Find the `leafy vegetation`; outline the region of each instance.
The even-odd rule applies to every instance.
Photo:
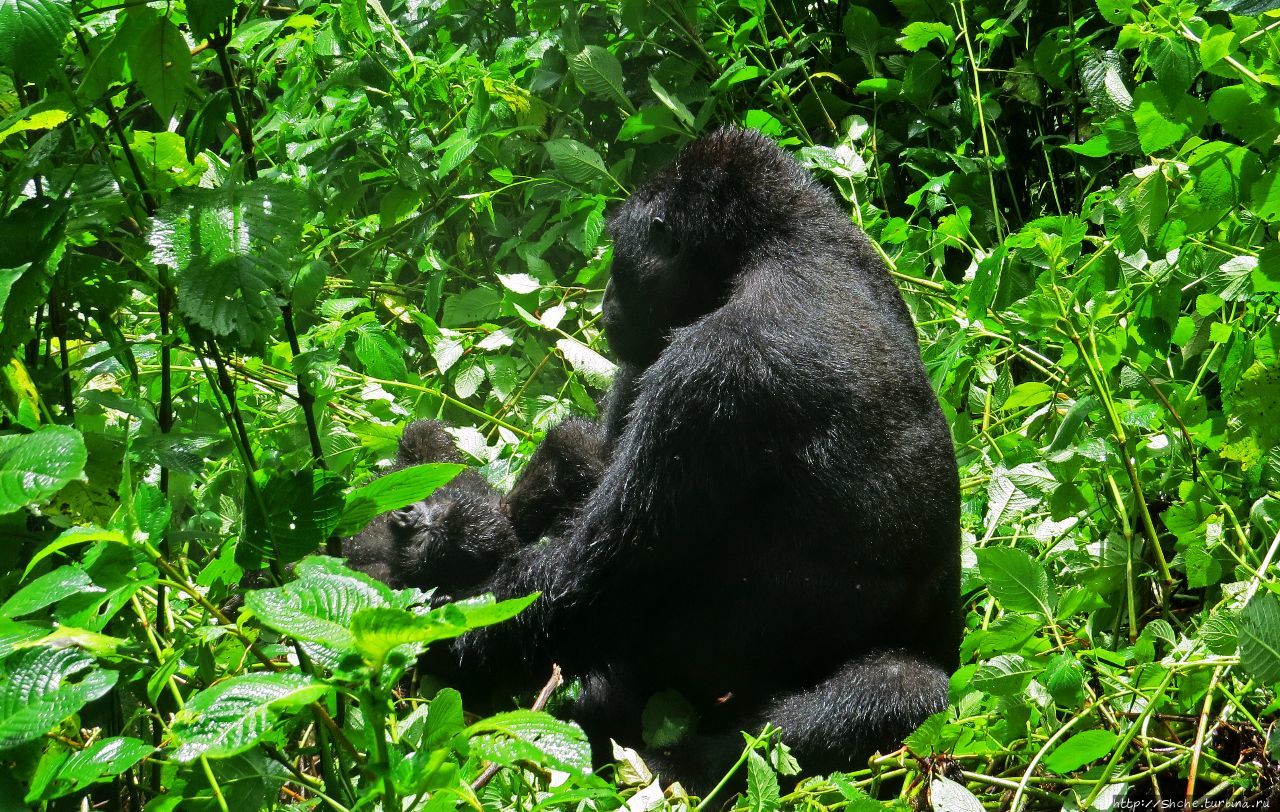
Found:
[[[0,557],[0,806],[244,809],[300,804],[333,809],[706,809],[731,800],[727,789],[699,802],[656,784],[633,752],[597,776],[579,730],[544,711],[556,679],[530,709],[469,718],[456,691],[405,678],[423,647],[515,614],[525,602],[465,602],[427,611],[421,592],[394,592],[326,557],[375,514],[426,496],[457,468],[431,465],[367,484],[407,419],[441,415],[488,478],[507,485],[543,430],[570,412],[590,413],[611,372],[597,318],[609,260],[604,211],[694,134],[728,121],[771,134],[831,186],[881,248],[916,317],[927,367],[951,422],[964,473],[966,636],[949,710],[856,773],[801,778],[771,730],[744,737],[742,808],[871,809],[875,793],[949,809],[1098,808],[1149,801],[1274,802],[1280,780],[1280,578],[1280,4],[1272,0],[1103,0],[1045,4],[1000,0],[656,0],[589,4],[466,0],[192,1],[0,0],[0,344],[4,433],[0,437]],[[666,742],[695,722],[657,712],[649,734]],[[240,589],[250,571],[267,573],[262,589]]]

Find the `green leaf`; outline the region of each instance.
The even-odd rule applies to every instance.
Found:
[[[1122,25],[1129,22],[1136,0],[1097,0],[1098,9],[1106,21],[1115,25]]]
[[[235,6],[235,0],[192,0],[186,4],[187,18],[193,35],[202,39],[210,38],[217,34],[222,26],[229,21]]]
[[[0,67],[10,68],[19,76],[28,80],[41,80],[57,62],[65,39],[71,31],[72,16],[70,3],[65,0],[0,0]]]
[[[544,147],[557,170],[569,180],[578,183],[588,184],[604,179],[613,180],[600,156],[592,148],[572,139],[562,138],[545,142]]]
[[[327,471],[313,469],[271,475],[258,471],[253,472],[261,499],[256,498],[251,489],[246,487],[242,540],[237,556],[238,563],[251,561],[244,553],[252,551],[259,555],[253,566],[260,565],[262,556],[276,556],[281,564],[291,563],[317,550],[335,531],[344,507],[344,482],[341,477]]]
[[[0,608],[0,615],[15,618],[44,608],[72,595],[93,592],[104,592],[103,588],[94,584],[87,574],[76,565],[64,565],[37,578],[17,591]]]
[[[411,505],[426,498],[466,469],[463,465],[448,463],[432,463],[423,465],[413,466],[389,473],[365,485],[351,491],[347,496],[341,518],[334,532],[340,536],[352,536],[360,532],[373,518],[384,513]]]
[[[1010,411],[1040,405],[1051,400],[1054,394],[1054,388],[1041,382],[1030,381],[1016,385],[1001,406],[1002,411]]]
[[[1012,696],[1020,694],[1032,678],[1039,672],[1039,668],[1034,666],[1022,656],[1014,654],[1003,654],[995,657],[985,662],[975,671],[970,683],[971,688],[996,696]]]
[[[42,198],[32,198],[24,201],[0,220],[0,245],[5,246],[0,261],[0,362],[7,361],[13,350],[35,337],[32,314],[47,301],[53,275],[64,253],[67,204]]]
[[[192,80],[192,66],[189,46],[176,25],[165,16],[146,6],[135,6],[129,10],[118,35],[118,42],[123,42],[131,74],[164,123],[168,122],[173,116]]]
[[[472,745],[489,759],[502,764],[514,763],[513,757],[520,753],[534,753],[534,763],[544,763],[578,776],[586,775],[591,769],[591,755],[590,746],[583,731],[576,724],[562,721],[544,712],[528,710],[517,710],[497,714],[477,722],[466,729],[465,734],[471,737]],[[529,760],[527,756],[517,756],[516,760]]]
[[[118,736],[100,739],[87,747],[74,753],[65,761],[49,772],[36,773],[40,779],[38,783],[34,780],[25,801],[30,802],[50,800],[77,792],[87,787],[123,773],[155,750],[153,746],[135,738]]]
[[[1242,667],[1254,678],[1260,682],[1268,685],[1280,682],[1280,599],[1270,592],[1261,591],[1252,598],[1241,614],[1239,622],[1239,650]]]
[[[1048,770],[1061,775],[1075,771],[1087,764],[1110,754],[1118,739],[1117,733],[1107,730],[1096,729],[1082,732],[1074,735],[1057,746],[1042,762]]]
[[[450,296],[445,302],[442,323],[444,327],[460,327],[487,321],[497,316],[502,299],[501,294],[491,288],[479,287]]]
[[[689,701],[677,690],[667,690],[655,694],[648,699],[641,716],[642,732],[646,744],[655,748],[671,748],[694,731],[697,721],[697,712]]]
[[[930,779],[929,788],[929,796],[932,809],[936,812],[985,812],[985,808],[979,800],[963,785],[941,775],[935,775]]]
[[[896,42],[907,51],[916,52],[936,39],[943,43],[944,51],[950,51],[955,41],[955,32],[949,24],[938,22],[930,22],[919,21],[910,23],[902,30],[902,34]]]
[[[1134,122],[1137,128],[1139,141],[1145,154],[1153,154],[1177,143],[1187,135],[1189,128],[1174,119],[1178,116],[1172,109],[1164,93],[1158,86],[1151,84],[1143,84],[1134,94],[1135,107],[1133,113]]]
[[[616,369],[615,365],[606,358],[585,345],[571,338],[566,338],[556,341],[556,347],[570,364],[591,386],[605,390],[611,383]]]
[[[780,807],[780,791],[777,775],[759,752],[752,750],[748,755],[748,764],[746,808],[749,812],[776,812]]]
[[[464,716],[461,696],[454,688],[442,688],[429,703],[427,719],[424,727],[421,745],[425,749],[433,749],[443,747],[455,736],[462,732],[464,727]]]
[[[78,711],[87,703],[104,695],[117,682],[118,672],[96,669],[93,658],[74,647],[39,647],[31,650],[22,655],[0,675],[0,751],[42,736],[65,718]]]
[[[65,426],[45,426],[30,434],[22,435],[11,434],[0,436],[0,515],[12,513],[30,505],[40,504],[83,473],[87,457],[84,441],[79,431]]]
[[[1214,10],[1225,11],[1238,16],[1256,16],[1280,8],[1280,0],[1214,0],[1207,8]]]
[[[360,324],[355,330],[356,337],[354,350],[367,375],[386,380],[400,381],[407,377],[407,370],[404,345],[393,333],[377,323]]]
[[[1127,113],[1133,111],[1133,98],[1128,86],[1128,80],[1131,74],[1129,67],[1120,54],[1115,51],[1094,51],[1089,52],[1085,58],[1081,72],[1081,77],[1087,94],[1094,108],[1105,117],[1120,113]]]
[[[663,87],[654,74],[649,75],[649,84],[652,91],[662,104],[674,114],[677,119],[691,129],[695,127],[695,117],[682,102]]]
[[[871,10],[857,5],[850,5],[842,22],[842,26],[849,48],[860,56],[868,67],[874,71],[874,67],[878,53],[881,27],[877,18]]]
[[[330,687],[313,677],[297,673],[261,673],[232,677],[196,694],[175,717],[171,729],[174,760],[184,764],[200,757],[224,758],[246,751],[258,743],[273,727],[281,716],[320,699],[330,691]]]
[[[605,48],[595,45],[587,45],[582,51],[570,58],[570,69],[574,77],[585,92],[598,97],[612,100],[629,112],[635,111],[623,88],[623,74],[621,65],[616,57]]]
[[[1052,608],[1056,601],[1055,591],[1047,573],[1041,564],[1019,549],[1011,547],[991,547],[976,550],[981,575],[986,582],[992,595],[1008,610],[1020,612],[1035,612],[1046,618],[1053,617]]]
[[[153,262],[176,268],[179,306],[188,319],[217,336],[235,339],[247,347],[260,345],[275,324],[291,272],[296,265],[302,227],[309,213],[303,193],[281,182],[257,181],[249,184],[225,186],[219,189],[179,189],[154,218],[149,238]]]
[[[353,616],[360,610],[393,605],[393,597],[389,588],[367,576],[349,569],[333,558],[315,556],[302,560],[296,567],[297,579],[277,588],[252,591],[246,594],[245,605],[266,626],[297,640],[316,643],[339,652],[351,649],[355,643],[350,629]]]

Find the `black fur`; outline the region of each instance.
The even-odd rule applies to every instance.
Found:
[[[664,777],[703,791],[723,774],[743,745],[739,733],[773,720],[807,772],[858,767],[876,749],[889,748],[929,714],[944,707],[949,670],[955,668],[960,634],[958,477],[949,431],[923,369],[911,317],[877,253],[831,196],[771,142],[755,132],[725,129],[690,143],[673,165],[636,191],[609,221],[615,260],[604,308],[605,329],[620,366],[608,412],[597,483],[581,501],[551,502],[557,519],[532,521],[552,538],[531,546],[529,530],[478,589],[506,599],[541,591],[542,598],[513,621],[470,633],[453,644],[464,683],[500,680],[521,688],[538,684],[555,661],[584,683],[577,714],[605,761],[610,738],[639,747],[641,710],[653,693],[678,690],[699,712],[698,732],[673,749],[649,755]],[[436,578],[433,560],[422,577]]]

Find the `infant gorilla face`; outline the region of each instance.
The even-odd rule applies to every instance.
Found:
[[[388,517],[388,529],[394,540],[393,549],[403,582],[417,586],[438,586],[445,594],[437,597],[444,599],[467,593],[493,572],[499,562],[516,547],[515,531],[510,521],[499,508],[497,496],[476,472],[468,470],[428,499],[393,512]]]

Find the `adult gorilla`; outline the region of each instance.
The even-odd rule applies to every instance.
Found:
[[[604,306],[605,331],[620,366],[607,414],[598,482],[575,513],[545,543],[513,545],[489,577],[470,590],[510,598],[541,592],[543,597],[513,621],[467,634],[452,645],[462,684],[502,681],[522,688],[537,684],[555,661],[585,684],[575,713],[605,761],[610,738],[638,747],[642,708],[653,694],[674,688],[699,714],[696,732],[668,751],[645,751],[663,778],[705,790],[726,771],[743,745],[740,733],[773,721],[807,772],[857,767],[876,749],[889,747],[944,703],[960,635],[958,477],[948,428],[922,366],[914,327],[904,302],[868,239],[799,165],[759,133],[725,128],[689,144],[674,164],[639,188],[609,221],[615,260]]]

